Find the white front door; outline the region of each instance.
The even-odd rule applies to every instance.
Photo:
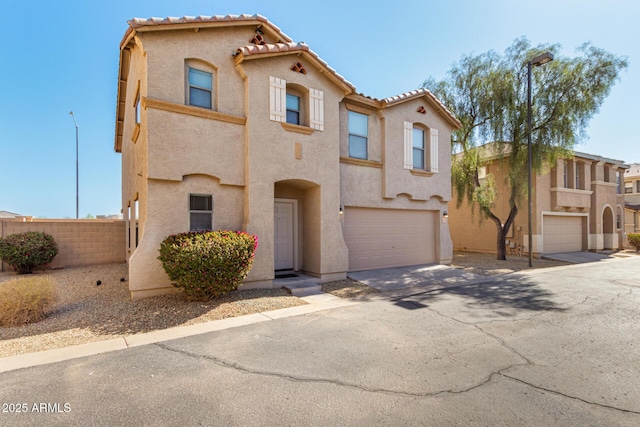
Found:
[[[274,252],[275,270],[290,270],[294,268],[294,203],[284,202],[275,202],[274,207]]]

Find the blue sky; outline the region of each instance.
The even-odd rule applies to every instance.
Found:
[[[0,29],[0,198],[0,210],[48,218],[75,217],[75,128],[69,111],[74,110],[80,132],[80,216],[121,213],[121,156],[113,151],[119,44],[131,18],[261,13],[295,41],[305,41],[317,54],[365,95],[382,98],[413,90],[430,75],[439,80],[462,55],[493,50],[502,53],[517,38],[524,35],[533,43],[560,43],[564,55],[574,56],[576,47],[588,41],[615,54],[627,56],[630,63],[588,129],[589,138],[575,150],[640,163],[640,147],[635,124],[639,117],[640,81],[640,2],[633,0],[539,0],[531,3],[508,0],[437,0],[378,2],[325,0],[321,2],[292,1],[136,0],[56,0],[0,0],[0,11],[4,19]]]

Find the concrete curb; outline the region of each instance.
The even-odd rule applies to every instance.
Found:
[[[120,350],[202,334],[232,328],[295,316],[360,304],[367,301],[358,301],[342,299],[329,294],[320,293],[306,296],[301,298],[310,304],[229,318],[185,326],[181,326],[106,340],[38,352],[0,358],[0,373],[36,366],[48,364]]]

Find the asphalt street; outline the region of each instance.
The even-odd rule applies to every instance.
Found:
[[[458,282],[433,287],[433,277],[423,290],[414,279],[411,287],[379,294],[355,305],[254,324],[72,360],[0,373],[0,426],[65,425],[303,426],[349,425],[520,426],[639,426],[640,418],[640,256],[494,277],[485,281]]]

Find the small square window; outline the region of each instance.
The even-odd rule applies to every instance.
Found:
[[[290,94],[286,94],[286,122],[293,124],[300,125],[300,97]]]
[[[190,231],[196,231],[213,230],[213,203],[211,195],[198,195],[190,194],[190,207],[189,205],[190,212]]]
[[[189,96],[189,105],[210,109],[212,108],[212,74],[208,72],[189,67],[188,70]]]

